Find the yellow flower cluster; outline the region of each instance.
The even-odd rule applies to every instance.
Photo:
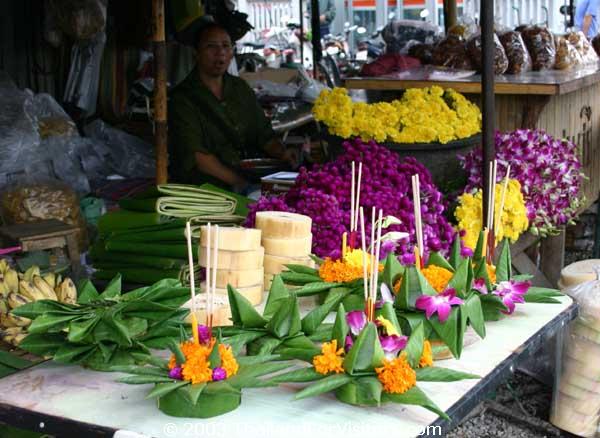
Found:
[[[204,383],[212,381],[213,371],[210,367],[209,357],[213,349],[216,341],[213,337],[208,345],[198,344],[191,341],[181,343],[180,348],[185,358],[185,362],[181,364],[183,380],[189,381],[193,384]],[[238,373],[239,366],[229,345],[219,344],[218,349],[221,360],[221,366],[226,372],[227,379]],[[177,366],[177,361],[175,355],[171,355],[168,366],[170,370]]]
[[[328,374],[332,372],[339,373],[344,372],[343,363],[344,348],[337,348],[337,340],[332,340],[331,342],[327,342],[322,345],[321,355],[318,355],[313,358],[313,364],[317,372],[321,374]]]
[[[319,269],[319,275],[325,282],[344,283],[353,281],[357,279],[363,278],[363,263],[362,258],[363,254],[362,250],[356,249],[349,249],[342,260],[333,260],[327,257]],[[366,253],[367,267],[367,272],[370,272],[371,266],[371,256]],[[378,267],[379,273],[384,270],[383,264],[379,263]]]
[[[434,86],[429,88],[406,90],[401,99],[390,102],[380,102],[371,104],[361,103],[353,103],[344,88],[323,91],[315,103],[313,110],[316,120],[324,122],[332,134],[345,138],[356,136],[364,140],[389,141],[400,143],[427,143],[438,142],[444,144],[455,140],[469,137],[481,131],[481,113],[478,107],[460,94],[450,89],[444,91],[441,87]]]
[[[521,189],[520,183],[516,180],[510,179],[508,183],[505,198],[505,202],[500,221],[498,225],[496,236],[496,243],[498,243],[503,239],[508,237],[513,243],[518,239],[520,235],[528,229],[529,225],[526,208]],[[464,245],[472,249],[475,249],[480,232],[482,229],[482,190],[478,190],[475,194],[465,193],[459,197],[459,205],[455,211],[455,216],[458,222],[458,228],[466,233],[463,239]],[[495,201],[494,212],[496,219],[499,212],[502,192],[502,184],[495,184]]]
[[[416,373],[411,367],[403,353],[402,355],[390,361],[384,358],[383,366],[375,369],[378,379],[382,383],[384,391],[387,393],[395,393],[400,394],[404,393],[416,385]]]

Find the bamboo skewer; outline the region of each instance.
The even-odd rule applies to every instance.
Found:
[[[363,273],[364,298],[366,304],[368,301],[368,279],[367,275],[366,238],[364,216],[364,212],[362,207],[360,207],[361,234],[362,251]]]
[[[378,283],[379,271],[379,255],[381,247],[382,220],[382,211],[380,208],[377,224],[377,233],[376,246],[374,256],[371,261],[374,267],[373,272],[372,294],[371,301],[371,321],[374,317],[374,304],[377,298]]]
[[[209,301],[208,303],[209,305],[209,323],[208,325],[211,330],[213,325],[214,305],[214,297],[216,293],[216,282],[218,262],[220,232],[218,224],[215,227],[215,243],[213,247],[213,265],[211,291],[210,295],[207,297]]]
[[[360,205],[361,184],[362,174],[362,162],[359,163],[358,172],[358,178],[356,190],[356,201],[354,209],[355,218],[354,219],[354,231],[358,231],[358,212]]]
[[[369,259],[370,263],[370,268],[369,277],[370,281],[369,288],[369,294],[367,302],[367,315],[369,322],[371,319],[371,298],[373,283],[375,265],[373,262],[374,258],[375,240],[376,215],[375,207],[372,207],[372,214],[371,241],[369,253],[370,257]]]
[[[352,161],[351,166],[351,183],[350,216],[350,232],[353,232],[355,229],[355,224],[354,220],[355,216],[354,212],[355,206],[355,163],[356,162]]]
[[[212,229],[210,222],[206,226],[207,233],[206,260],[206,292],[205,290],[206,296],[206,309],[208,310],[208,305],[209,297],[211,290],[212,279],[211,272],[211,227]],[[206,325],[208,326],[210,322],[209,317],[208,311],[206,313]]]
[[[423,257],[424,253],[424,249],[422,223],[421,213],[420,192],[420,184],[418,175],[413,175],[412,178],[413,202],[414,214],[415,222],[415,226],[416,248],[417,246],[416,255],[415,265],[419,270],[421,267],[421,261]]]
[[[192,323],[192,329],[193,337],[195,344],[199,344],[199,339],[197,315],[196,298],[195,290],[194,265],[192,245],[192,236],[190,223],[188,220],[186,223],[186,238],[188,254],[188,260],[190,272],[190,283],[191,301],[192,313],[191,317]]]

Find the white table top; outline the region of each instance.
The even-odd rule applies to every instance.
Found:
[[[437,419],[436,415],[420,407],[391,404],[376,408],[360,408],[340,403],[331,395],[293,401],[294,387],[289,385],[276,388],[243,390],[242,405],[234,411],[211,419],[185,419],[170,417],[157,410],[154,400],[147,400],[143,397],[151,389],[150,385],[128,385],[114,382],[120,374],[89,371],[77,366],[64,366],[47,362],[0,380],[0,402],[45,415],[51,415],[117,429],[115,436],[120,438],[145,436],[159,438],[207,436],[228,438],[241,437],[247,438],[292,437],[310,438],[343,436],[347,438],[373,436],[413,437]],[[500,321],[487,324],[487,337],[464,349],[461,359],[436,362],[437,365],[485,376],[526,342],[532,336],[572,304],[571,298],[563,297],[560,304],[532,304],[518,305],[516,313]],[[452,383],[419,383],[420,388],[443,410],[447,410],[477,384],[479,380],[466,380]]]

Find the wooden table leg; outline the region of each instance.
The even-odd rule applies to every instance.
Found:
[[[77,271],[80,267],[80,254],[76,235],[77,234],[73,233],[66,236],[67,247],[68,251],[68,255],[71,262],[72,268]]]
[[[561,275],[561,271],[564,265],[565,241],[565,230],[563,226],[559,235],[555,236],[550,236],[541,240],[540,257],[540,269],[551,283],[553,287],[556,287]]]
[[[536,129],[541,114],[543,110],[550,100],[550,96],[542,95],[532,95],[527,97],[525,104],[523,106],[523,111],[522,115],[521,128],[526,129]]]

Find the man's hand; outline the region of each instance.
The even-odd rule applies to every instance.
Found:
[[[300,155],[298,150],[294,148],[290,148],[285,150],[281,158],[282,160],[288,164],[289,164],[292,169],[297,169],[299,165]]]
[[[320,22],[324,24],[324,22],[325,24],[327,20],[326,15],[320,15]]]

